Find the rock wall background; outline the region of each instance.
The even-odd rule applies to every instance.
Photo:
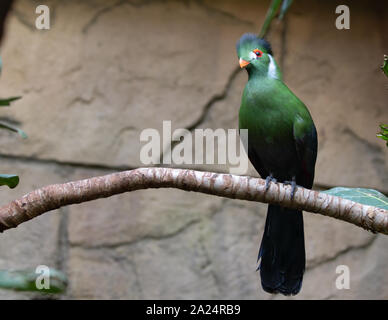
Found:
[[[171,120],[174,128],[236,128],[239,104],[247,74],[236,71],[235,43],[243,32],[258,32],[270,1],[191,1],[131,0],[44,1],[51,9],[51,28],[48,32],[35,29],[35,7],[43,1],[19,0],[9,20],[8,31],[1,52],[4,63],[0,89],[0,96],[22,95],[23,99],[1,112],[0,117],[21,126],[30,136],[25,142],[13,134],[1,131],[1,172],[20,174],[21,184],[14,190],[2,189],[2,202],[6,203],[40,186],[89,177],[141,166],[139,133],[145,128],[161,128],[162,120]],[[66,272],[70,283],[67,293],[56,297],[64,299],[100,298],[139,299],[280,299],[262,292],[256,267],[256,260],[265,220],[266,205],[166,189],[135,192],[57,210],[2,234],[0,244],[0,269],[33,269],[42,263]],[[341,185],[369,187],[388,193],[388,151],[383,142],[375,137],[379,123],[388,121],[388,81],[379,70],[383,55],[388,53],[388,12],[382,1],[349,1],[352,29],[341,32],[335,28],[335,7],[345,1],[298,0],[294,2],[284,24],[276,24],[268,36],[274,47],[275,57],[282,67],[286,83],[309,107],[318,129],[319,149],[315,189]],[[302,293],[290,299],[388,299],[388,237],[369,233],[347,223],[304,212],[307,260],[307,267]],[[336,266],[349,265],[351,275],[350,290],[336,290]],[[42,296],[0,290],[0,298],[42,298]],[[225,170],[225,167],[199,166],[200,170]]]

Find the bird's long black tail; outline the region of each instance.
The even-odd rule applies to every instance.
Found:
[[[304,239],[303,218],[302,211],[284,208],[276,205],[269,205],[267,215],[264,233],[259,253],[259,257],[261,261],[259,266],[262,286],[264,290],[270,293],[281,293],[285,295],[296,295],[300,290],[302,285],[303,275],[305,268],[305,252]]]

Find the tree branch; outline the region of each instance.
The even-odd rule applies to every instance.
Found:
[[[280,204],[287,207],[300,209],[321,214],[352,223],[367,230],[388,234],[388,211],[383,209],[365,205],[327,194],[298,187],[293,200],[291,200],[291,186],[280,183],[271,183],[267,192],[265,188],[265,180],[246,176],[239,176],[228,174],[221,174],[184,169],[162,168],[141,168],[133,170],[120,172],[98,177],[60,184],[50,185],[31,192],[18,199],[0,208],[0,232],[17,226],[44,213],[64,206],[112,196],[121,193],[150,188],[175,188],[187,191],[199,192],[229,198],[276,204]]]

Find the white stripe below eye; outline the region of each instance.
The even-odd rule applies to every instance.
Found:
[[[270,77],[275,78],[277,78],[276,69],[276,67],[275,62],[273,58],[269,53],[268,56],[270,60],[269,66],[268,67],[268,71],[267,75]]]

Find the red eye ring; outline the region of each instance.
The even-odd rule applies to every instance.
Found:
[[[256,55],[257,57],[261,57],[263,53],[262,51],[258,49],[254,49],[253,51]]]

